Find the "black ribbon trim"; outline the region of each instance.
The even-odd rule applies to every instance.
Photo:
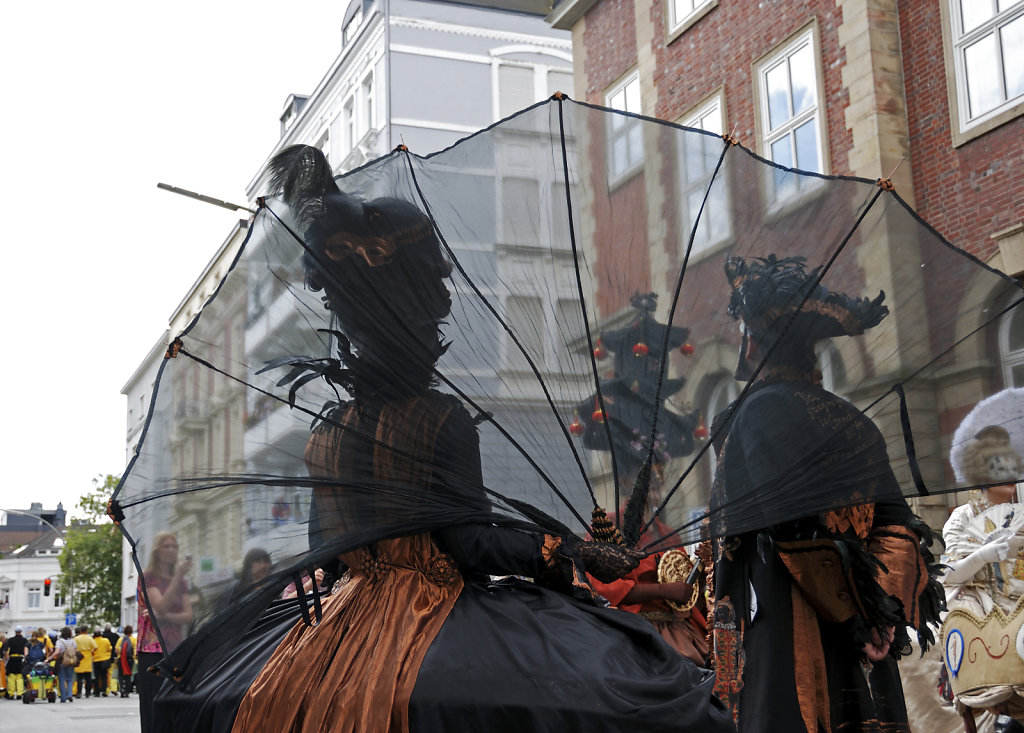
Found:
[[[916,456],[916,450],[912,433],[905,393],[901,382],[893,386],[893,391],[898,395],[900,404],[900,418],[906,453],[915,486],[921,496],[928,496],[929,492],[924,482]]]

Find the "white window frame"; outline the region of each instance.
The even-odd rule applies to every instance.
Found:
[[[709,197],[691,253],[691,261],[698,259],[708,252],[715,251],[718,245],[732,238],[731,217],[727,216],[729,209],[729,194],[723,175],[723,170],[719,170],[715,191],[720,191],[723,196],[720,206],[725,210],[718,213],[714,208],[714,199]],[[698,192],[702,199],[713,169],[708,170],[702,178],[687,182],[686,153],[682,137],[694,133],[681,132],[678,153],[680,220],[680,254],[684,254],[693,224],[691,208],[689,204],[691,195]],[[727,118],[726,114],[724,89],[720,88],[697,105],[680,119],[681,125],[722,135],[725,131]],[[710,228],[712,218],[721,214],[726,214],[720,221],[725,222],[726,230],[713,238]],[[717,125],[712,125],[713,129],[706,122],[709,117],[717,117]],[[702,228],[707,234],[707,239],[700,240],[699,233]]]
[[[26,585],[26,608],[30,610],[42,610],[42,601],[43,597],[41,584],[36,585],[35,582]]]
[[[960,0],[941,0],[940,5],[942,22],[953,146],[958,146],[1024,113],[1024,93],[1008,99],[1003,77],[1003,102],[994,108],[971,115],[968,91],[966,61],[965,56],[967,48],[989,35],[994,35],[997,54],[1001,46],[999,29],[1024,15],[1024,2],[1019,2],[999,12],[995,0],[964,0],[973,3],[992,3],[993,17],[967,32],[963,30]],[[997,57],[1001,68],[1003,58]]]
[[[642,130],[640,121],[634,118],[610,114],[607,133],[607,160],[609,184],[615,184],[626,180],[642,167],[644,156],[642,134],[639,142],[639,150],[633,150],[629,142],[631,134],[634,129]],[[642,113],[642,92],[638,70],[634,70],[608,89],[604,97],[605,106],[615,109],[637,114]],[[624,166],[620,171],[616,167],[614,152],[614,143],[620,139],[625,139],[627,143],[627,158]],[[629,88],[635,86],[635,93]]]
[[[374,79],[374,73],[371,69],[363,78],[360,85],[360,97],[362,108],[360,111],[360,118],[363,128],[359,137],[360,140],[369,132],[375,128]]]
[[[348,97],[343,104],[342,109],[342,121],[344,152],[341,157],[344,160],[355,148],[359,138],[358,133],[358,111],[354,93]]]
[[[718,0],[665,0],[665,10],[666,28],[668,35],[668,42],[672,41],[693,25],[711,10],[718,6]]]
[[[495,60],[492,64],[494,76],[494,111],[492,115],[496,121],[504,117],[512,115],[542,98],[544,93],[538,87],[539,68],[532,64],[525,63],[512,60]],[[509,105],[503,104],[506,88],[502,81],[502,68],[518,68],[528,70],[531,75],[532,89],[530,99],[521,105],[510,105],[515,109],[508,109]]]
[[[342,33],[343,47],[346,47],[352,43],[357,36],[363,20],[363,12],[361,6],[349,21],[344,27]]]
[[[1002,317],[999,327],[998,341],[1000,358],[1004,379],[1004,386],[1008,388],[1015,387],[1024,387],[1024,381],[1018,385],[1012,376],[1014,368],[1024,367],[1024,349],[1011,351],[1009,345],[1010,328],[1014,319],[1024,319],[1024,311],[1019,307],[1013,309]]]
[[[508,115],[518,112],[521,108],[503,113],[502,106],[501,67],[508,66],[532,69],[533,75],[533,90],[532,99],[524,106],[529,106],[550,97],[548,78],[551,72],[565,73],[572,77],[572,54],[566,51],[528,44],[517,44],[491,49],[489,53],[491,60],[492,98],[492,120],[497,121]],[[549,58],[551,63],[541,63],[522,60],[523,55]],[[573,89],[559,89],[557,90],[571,95]]]
[[[763,157],[773,161],[771,145],[786,137],[790,138],[795,165],[784,167],[827,175],[829,168],[827,137],[827,117],[825,108],[820,46],[816,21],[793,34],[754,65],[754,84],[757,112],[755,116],[759,151]],[[775,128],[771,128],[769,116],[769,98],[767,84],[768,73],[782,64],[787,64],[790,57],[809,47],[814,61],[814,79],[815,101],[810,107],[795,114]],[[816,179],[796,178],[801,183],[787,192],[779,192],[777,185],[778,169],[771,169],[766,172],[769,204],[782,205],[802,197],[809,188],[818,189]],[[798,160],[795,131],[809,121],[813,121],[816,138],[819,170],[815,170]]]

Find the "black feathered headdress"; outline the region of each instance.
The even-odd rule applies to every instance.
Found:
[[[779,259],[773,254],[748,263],[738,256],[728,259],[724,270],[733,290],[727,312],[733,319],[742,320],[753,333],[779,335],[788,325],[787,339],[811,342],[830,337],[859,335],[881,322],[890,310],[882,303],[886,295],[881,290],[876,298],[852,298],[846,294],[830,291],[818,283],[819,268],[808,273],[804,256]]]
[[[301,233],[306,286],[315,291],[324,291],[326,307],[335,314],[347,339],[339,344],[347,352],[349,342],[358,348],[360,365],[347,353],[340,354],[343,362],[360,371],[364,383],[381,393],[414,393],[432,380],[433,366],[444,350],[437,327],[451,310],[451,297],[443,281],[452,273],[429,218],[411,202],[387,196],[366,201],[340,191],[327,160],[318,148],[299,145],[284,149],[271,160],[268,168],[272,186],[279,191]]]

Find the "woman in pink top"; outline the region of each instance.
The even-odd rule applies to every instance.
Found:
[[[178,563],[178,544],[174,534],[163,532],[156,535],[148,564],[143,574],[145,594],[141,584],[137,593],[139,613],[138,622],[138,668],[136,684],[140,702],[141,726],[143,733],[152,729],[152,700],[161,681],[149,669],[158,662],[165,652],[171,651],[182,641],[186,627],[193,621],[193,612],[186,577],[191,568],[191,560],[187,556],[184,562]],[[151,614],[157,618],[164,644],[157,635],[152,620]]]

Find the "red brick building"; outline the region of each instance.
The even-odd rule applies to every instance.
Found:
[[[874,179],[892,176],[898,194],[944,237],[998,270],[1018,276],[1024,273],[1024,42],[1024,0],[562,0],[554,5],[548,22],[573,31],[575,98],[733,136],[756,153],[783,165],[821,173]],[[1024,308],[1004,315],[997,334],[977,353],[958,356],[957,376],[929,387],[936,420],[920,434],[933,443],[932,455],[947,455],[954,427],[978,400],[1005,387],[1024,386]],[[659,263],[672,263],[678,253],[653,241],[649,257],[616,258],[616,217],[594,209],[590,214],[597,237],[598,259],[608,271],[627,268],[639,287],[659,277]],[[659,193],[650,175],[628,178],[631,159],[652,141],[629,138],[624,128],[620,142],[609,132],[618,153],[606,156],[608,181],[623,173],[611,196],[624,205],[640,207]],[[691,370],[692,400],[712,411],[730,396],[720,365]],[[945,281],[958,275],[938,272],[927,279],[921,307],[954,315],[958,306],[944,294],[977,287],[971,283]],[[918,507],[933,524],[940,524],[954,498],[939,497]],[[660,214],[659,228],[669,231],[685,225],[683,214]],[[974,293],[995,308],[1005,308],[1005,293]],[[865,273],[869,290],[885,286],[886,272]],[[924,323],[928,316],[903,312],[898,317]],[[707,256],[706,266],[721,273],[721,262]],[[889,244],[888,258],[899,257],[897,244]]]

